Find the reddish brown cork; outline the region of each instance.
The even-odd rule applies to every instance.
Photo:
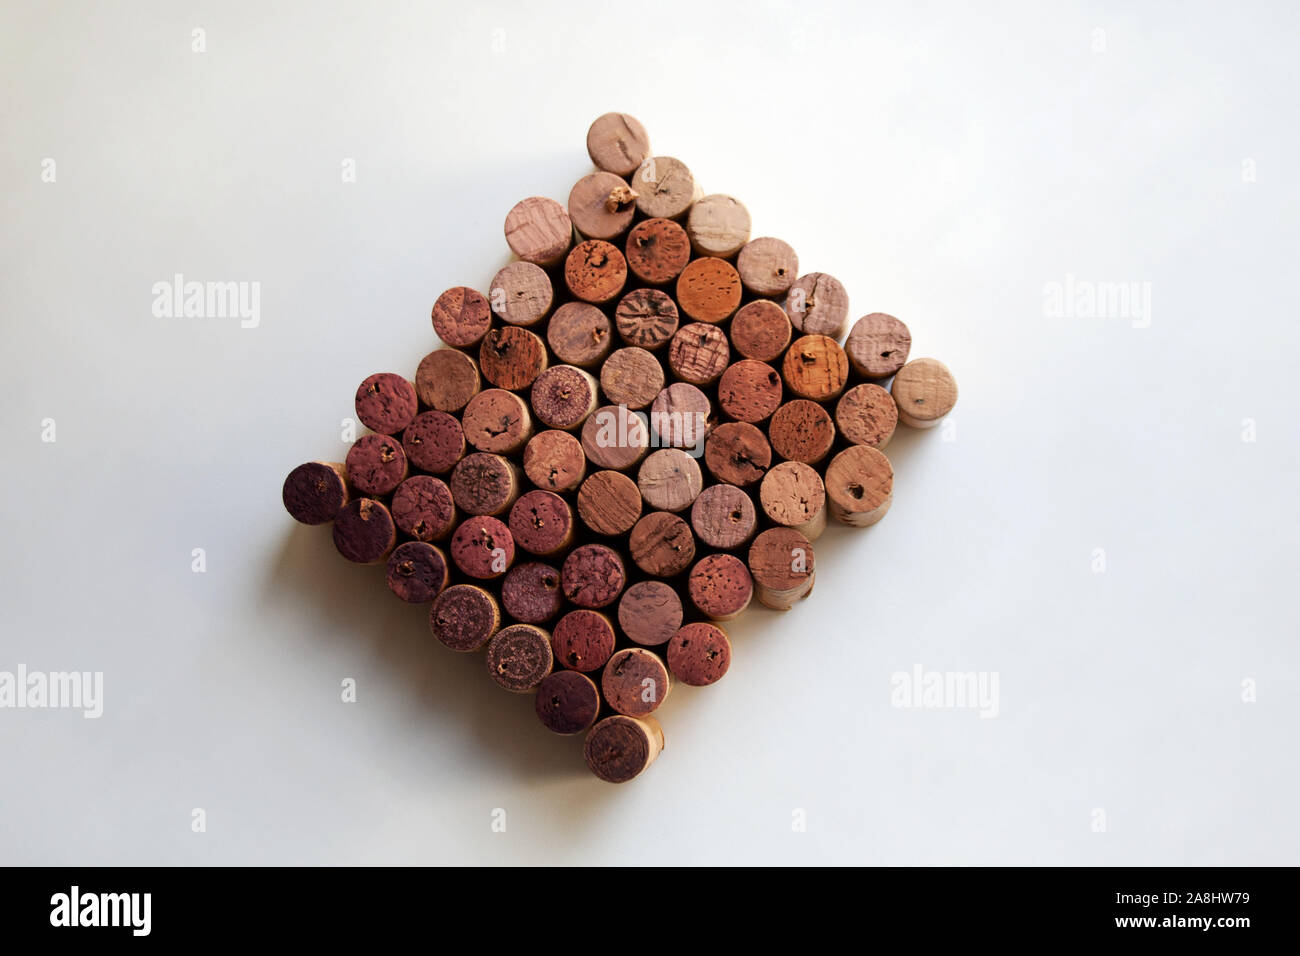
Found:
[[[456,348],[471,348],[476,347],[491,326],[491,311],[487,298],[475,290],[468,287],[460,286],[443,291],[432,306],[432,323],[436,334],[445,343]]]
[[[826,528],[826,495],[822,478],[810,465],[796,461],[786,461],[773,467],[761,482],[759,498],[764,514],[776,525],[794,528],[810,540],[816,540]]]
[[[325,524],[333,520],[349,499],[345,464],[339,463],[309,462],[298,466],[291,471],[285,480],[282,491],[282,501],[289,514],[296,520],[304,524],[313,525]]]
[[[378,434],[367,434],[354,442],[346,457],[345,465],[350,483],[362,494],[376,497],[386,495],[393,491],[408,474],[408,463],[399,440],[390,436]]]
[[[842,336],[848,319],[848,296],[842,284],[836,278],[824,273],[811,273],[798,278],[790,288],[785,301],[785,308],[794,328],[805,335],[821,335],[837,340]]]
[[[552,636],[553,655],[558,664],[568,669],[583,672],[593,672],[603,667],[613,653],[615,646],[615,633],[612,623],[606,615],[590,609],[578,609],[567,613],[556,623]]]
[[[752,424],[740,422],[729,422],[717,426],[710,433],[705,443],[704,457],[707,468],[718,481],[742,487],[758,483],[772,463],[772,449],[762,431]]]
[[[789,610],[794,602],[807,596],[812,591],[815,575],[814,552],[811,543],[803,534],[791,528],[777,527],[762,532],[754,540],[748,552],[748,564],[754,583],[754,596],[764,606],[777,610]]]
[[[634,410],[643,409],[653,401],[664,385],[664,372],[658,361],[650,352],[638,347],[630,347],[617,350],[611,354],[600,372],[600,387],[610,402]]]
[[[888,458],[876,448],[863,445],[853,445],[837,454],[826,470],[825,485],[831,515],[842,523],[858,527],[864,527],[879,521],[888,510],[892,501],[893,470]]]
[[[720,193],[703,197],[694,203],[688,215],[686,226],[694,251],[701,256],[731,258],[737,254],[750,238],[751,220],[747,209],[735,198]]]
[[[504,689],[518,693],[525,693],[534,689],[552,671],[553,661],[549,634],[541,628],[527,624],[515,624],[501,629],[487,643],[486,664],[489,675]]]
[[[911,335],[906,325],[894,316],[884,313],[871,313],[857,320],[849,334],[844,347],[852,368],[859,375],[867,379],[882,380],[898,372],[907,361],[911,345]]]
[[[742,560],[731,554],[713,554],[705,557],[695,564],[688,577],[688,592],[691,601],[697,610],[712,620],[731,620],[747,608],[753,595],[753,583],[748,569]]]
[[[632,468],[645,456],[649,443],[649,431],[641,416],[625,407],[614,405],[608,405],[598,409],[584,423],[581,436],[582,446],[587,459],[596,467],[622,471]]]
[[[704,489],[694,503],[691,512],[691,524],[697,536],[708,547],[724,550],[740,547],[755,534],[757,519],[756,511],[750,495],[738,487],[728,484],[716,484]]]
[[[553,266],[562,260],[572,243],[573,226],[567,212],[560,203],[546,197],[529,197],[516,204],[507,215],[504,226],[505,238],[512,252],[522,260],[543,267]]]
[[[489,303],[493,312],[507,324],[513,326],[532,326],[541,322],[550,311],[554,302],[554,291],[549,277],[541,267],[532,263],[520,261],[509,263],[498,271],[489,288]]]
[[[566,258],[565,279],[568,288],[575,297],[588,303],[601,304],[612,300],[622,292],[627,278],[627,265],[623,254],[612,244],[601,240],[589,239],[576,246]]]
[[[394,373],[376,373],[366,378],[358,388],[355,397],[355,411],[362,424],[376,433],[387,435],[398,435],[410,424],[418,409],[418,398],[414,385],[403,377]]]
[[[563,597],[560,587],[560,571],[553,566],[540,562],[527,562],[511,568],[502,582],[502,603],[507,613],[520,623],[541,624],[554,618],[560,611],[563,605]]]
[[[547,326],[546,338],[548,344],[560,362],[586,369],[598,366],[611,350],[614,339],[610,320],[600,308],[585,302],[570,302],[558,307]]]
[[[497,387],[478,393],[467,404],[461,420],[467,442],[479,451],[500,454],[511,454],[523,447],[531,436],[533,428],[530,412],[522,398],[511,392]]]
[[[623,176],[629,176],[651,155],[648,135],[643,125],[635,118],[627,114],[612,112],[601,115],[589,127],[586,140],[588,154],[597,168]]]
[[[562,567],[562,587],[568,600],[579,607],[590,609],[598,609],[616,602],[626,582],[626,575],[621,557],[609,547],[597,544],[588,544],[577,548],[566,558]]]
[[[677,382],[660,391],[651,404],[649,423],[657,445],[661,447],[677,447],[693,452],[697,457],[713,424],[712,405],[707,395],[697,387],[688,383]]]
[[[441,550],[425,542],[414,541],[401,544],[393,551],[388,560],[385,579],[389,588],[399,599],[409,603],[427,603],[433,601],[447,585],[449,576],[447,561]]]
[[[580,440],[570,433],[556,430],[538,432],[526,445],[523,457],[524,470],[529,480],[540,489],[560,493],[571,491],[581,483],[586,470],[586,460]]]
[[[595,533],[608,536],[624,534],[631,530],[641,515],[642,499],[636,483],[628,476],[618,471],[605,470],[595,472],[584,481],[577,494],[577,511],[583,522]]]
[[[683,609],[681,600],[676,590],[670,585],[662,581],[646,580],[630,586],[619,601],[618,616],[620,627],[629,639],[642,646],[656,646],[664,644],[675,634],[683,619]]]
[[[722,259],[705,257],[690,262],[681,273],[676,284],[677,300],[683,312],[696,321],[714,324],[721,322],[730,317],[740,305],[742,290],[741,282],[736,270],[730,263]]]
[[[571,365],[560,365],[551,367],[542,372],[534,383],[530,395],[531,405],[539,421],[550,428],[571,430],[579,427],[596,408],[599,387],[597,382],[588,372]]]
[[[744,359],[729,366],[719,380],[718,393],[719,405],[724,414],[737,421],[753,423],[759,423],[770,417],[780,405],[783,392],[782,381],[776,370],[766,363],[748,359]]]
[[[819,462],[829,454],[835,440],[836,432],[830,415],[822,405],[807,399],[796,399],[785,404],[775,412],[768,427],[768,434],[774,451],[782,458],[812,464]]]
[[[792,343],[783,360],[782,373],[786,385],[795,396],[811,400],[824,402],[832,400],[844,390],[848,376],[848,360],[843,350],[833,338],[818,334],[801,336]]]
[[[651,158],[643,162],[631,176],[630,181],[637,193],[636,206],[641,214],[651,220],[658,218],[673,220],[685,217],[693,203],[703,195],[689,169],[679,159],[663,156]]]
[[[697,622],[685,626],[678,631],[669,642],[667,650],[667,662],[673,678],[691,686],[707,686],[716,682],[724,676],[729,668],[732,650],[728,635],[713,623]]]
[[[898,421],[898,409],[892,396],[883,388],[874,384],[862,384],[851,388],[842,395],[836,406],[835,419],[839,431],[850,444],[867,445],[879,448],[885,447],[895,432]]]
[[[465,454],[466,445],[460,420],[449,413],[435,410],[430,410],[417,415],[401,436],[403,449],[410,464],[418,470],[439,474],[449,471]]]
[[[394,492],[390,509],[394,522],[401,531],[418,541],[439,541],[449,536],[458,518],[450,488],[441,480],[430,475],[415,475],[402,482]]]
[[[598,722],[588,733],[584,741],[584,757],[591,772],[601,780],[610,783],[625,783],[646,770],[662,751],[664,744],[664,735],[661,727],[653,717],[636,719],[620,715],[613,715]]]
[[[499,388],[518,391],[528,388],[547,365],[546,345],[541,338],[527,329],[508,326],[493,329],[484,338],[480,346],[479,362],[483,377],[493,385]]]
[[[453,413],[461,411],[472,396],[480,390],[481,382],[477,364],[474,359],[464,352],[451,348],[442,348],[428,354],[420,363],[417,370],[415,384],[419,400],[423,405],[436,410]]]
[[[774,302],[760,298],[745,305],[733,316],[730,328],[731,342],[737,353],[745,358],[766,362],[773,362],[780,358],[791,341],[792,327],[784,310]]]
[[[623,178],[614,174],[602,171],[585,176],[575,184],[569,195],[568,210],[573,224],[585,239],[612,241],[628,230],[634,218],[636,193]]]
[[[513,540],[506,525],[496,518],[489,516],[470,515],[463,520],[453,534],[450,545],[450,555],[456,566],[468,576],[481,580],[490,580],[503,576],[514,561],[515,552]]]
[[[783,295],[788,291],[798,275],[798,258],[793,248],[783,241],[772,237],[763,237],[750,240],[740,251],[737,258],[737,271],[746,289],[759,296],[774,297]]]
[[[703,480],[697,460],[682,450],[675,448],[665,448],[651,453],[641,464],[638,474],[637,485],[641,496],[651,508],[672,512],[680,512],[690,507],[702,490]]]
[[[483,515],[498,516],[504,514],[518,498],[522,489],[522,478],[516,465],[501,455],[477,452],[464,457],[454,468],[449,479],[449,487],[455,505],[468,515]]]
[[[629,292],[620,300],[615,312],[615,323],[621,338],[629,345],[652,351],[666,345],[678,328],[679,318],[677,307],[669,295],[659,290],[641,288]]]
[[[686,521],[678,515],[667,512],[652,512],[642,517],[631,530],[628,544],[633,561],[647,575],[659,577],[671,577],[685,570],[694,559],[695,551],[694,538]]]
[[[573,513],[565,500],[553,492],[536,489],[523,494],[514,504],[510,511],[509,526],[514,541],[522,549],[538,556],[548,556],[564,550],[572,542],[574,531]]]
[[[430,612],[430,627],[433,635],[443,644],[456,652],[471,652],[481,649],[500,627],[501,617],[497,601],[489,591],[476,585],[458,584],[445,589],[434,602]]]
[[[709,385],[716,381],[726,369],[730,360],[730,351],[725,333],[715,325],[696,322],[681,326],[669,342],[668,363],[675,375],[684,381],[698,386]]]
[[[619,650],[610,657],[602,674],[601,687],[604,698],[615,711],[629,717],[644,717],[655,711],[668,696],[671,690],[671,682],[667,668],[660,656],[645,648],[637,647]]]
[[[587,731],[594,723],[598,715],[601,703],[600,693],[595,683],[585,675],[569,669],[551,673],[539,683],[535,700],[535,710],[540,722],[549,730],[560,735],[571,735]]]
[[[333,529],[333,540],[338,551],[347,560],[362,564],[373,564],[384,560],[396,544],[396,527],[389,511],[382,502],[371,498],[359,498],[348,502],[339,512],[335,519]]]

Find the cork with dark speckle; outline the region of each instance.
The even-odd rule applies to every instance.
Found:
[[[308,525],[319,525],[331,522],[349,500],[346,469],[343,463],[309,462],[295,467],[286,478],[282,490],[282,501],[287,511],[295,520]]]
[[[516,693],[525,693],[535,689],[552,670],[553,660],[549,634],[541,628],[527,624],[515,624],[501,629],[487,643],[486,665],[489,675],[503,688]]]

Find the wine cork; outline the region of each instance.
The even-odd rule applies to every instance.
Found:
[[[742,290],[740,279],[734,267],[724,259],[704,257],[693,260],[683,270],[676,283],[677,300],[681,308],[688,316],[697,321],[714,324],[724,321],[732,315],[740,305]]]
[[[799,277],[790,288],[785,303],[785,308],[794,328],[805,335],[821,335],[838,340],[843,334],[848,318],[848,296],[842,284],[836,278],[824,273],[812,273]]]
[[[574,549],[564,561],[561,571],[561,582],[566,599],[579,607],[589,609],[598,609],[616,602],[626,582],[626,575],[621,557],[609,547],[597,544],[587,544]]]
[[[651,351],[666,345],[679,327],[678,309],[669,294],[653,289],[636,289],[623,296],[615,310],[615,323],[621,337],[628,345]]]
[[[957,399],[957,386],[950,370],[940,361],[930,358],[921,358],[908,363],[896,375],[891,387],[891,392],[898,408],[899,421],[911,427],[920,428],[933,427],[952,410]]]
[[[695,201],[703,195],[690,171],[684,163],[673,157],[662,156],[645,159],[631,176],[630,182],[637,193],[636,205],[639,212],[649,219],[661,218],[671,220],[679,219],[685,216]]]
[[[570,302],[558,307],[548,323],[546,336],[548,344],[560,362],[586,369],[599,365],[612,348],[614,339],[611,324],[605,313],[595,306],[585,302]]]
[[[513,541],[506,525],[496,518],[490,516],[470,515],[463,520],[453,533],[450,544],[451,557],[456,566],[467,576],[481,580],[489,580],[503,576],[513,562],[515,554]]]
[[[841,434],[851,443],[881,448],[885,447],[894,433],[898,419],[898,409],[892,396],[883,388],[874,384],[863,384],[852,387],[842,395],[836,406],[835,421]]]
[[[680,512],[690,507],[702,490],[703,478],[697,461],[683,450],[676,448],[664,448],[649,454],[640,466],[637,483],[641,496],[649,507],[662,511]]]
[[[653,718],[636,719],[614,714],[598,722],[588,733],[584,742],[584,758],[591,772],[601,780],[611,783],[624,783],[634,778],[650,766],[664,748],[663,730]]]
[[[619,650],[610,657],[601,677],[601,687],[604,698],[617,713],[632,717],[644,717],[655,711],[670,693],[671,683],[668,671],[662,659],[652,651],[642,647]]]
[[[363,564],[373,564],[384,560],[396,545],[396,528],[390,513],[383,503],[371,498],[358,498],[350,501],[340,510],[334,521],[333,538],[336,548],[343,557],[352,562]]]
[[[728,484],[716,484],[704,489],[693,505],[691,513],[691,524],[697,536],[708,547],[725,550],[738,547],[750,540],[756,530],[757,516],[751,496],[738,487]]]
[[[584,481],[577,495],[578,514],[586,525],[597,534],[611,536],[624,534],[631,530],[641,515],[642,499],[636,483],[629,476],[617,471],[606,470],[595,472]]]
[[[782,240],[770,237],[751,239],[740,251],[737,258],[737,270],[744,287],[758,296],[773,297],[784,295],[790,288],[798,275],[798,258],[793,248]]]
[[[399,599],[409,603],[428,603],[433,601],[447,585],[449,576],[447,561],[441,550],[425,542],[414,541],[401,544],[393,551],[388,560],[385,579],[389,588]]]
[[[415,381],[418,398],[423,405],[435,410],[452,413],[461,411],[472,396],[480,390],[481,383],[477,365],[474,359],[464,352],[451,348],[442,348],[429,354],[419,363]]]
[[[511,508],[509,519],[509,529],[516,544],[529,553],[541,556],[553,555],[565,549],[572,543],[574,532],[574,520],[572,511],[565,500],[553,492],[535,489],[521,495]]]
[[[731,644],[725,631],[713,624],[702,621],[683,626],[669,642],[667,650],[667,662],[673,678],[691,686],[706,686],[717,682],[728,671],[731,658]]]
[[[650,154],[648,134],[640,122],[628,114],[611,112],[601,115],[589,127],[586,141],[588,154],[598,169],[608,171],[621,176],[627,176],[637,169]]]
[[[656,445],[660,447],[677,447],[692,451],[697,457],[712,426],[712,408],[709,398],[697,387],[688,383],[679,382],[670,385],[659,392],[652,404],[649,418]]]
[[[827,523],[825,486],[821,477],[813,467],[800,461],[786,461],[775,466],[764,476],[759,493],[760,503],[765,514],[774,524],[795,529],[811,541],[817,539],[825,529]]]
[[[819,334],[809,334],[796,339],[791,345],[784,358],[782,370],[786,386],[798,397],[822,402],[834,399],[843,391],[848,379],[848,360],[843,350],[832,338]]]
[[[713,384],[722,374],[730,362],[730,352],[725,333],[717,326],[698,322],[694,322],[680,327],[669,342],[668,361],[673,373],[685,382],[699,386]]]
[[[599,690],[594,682],[586,675],[570,670],[552,672],[538,684],[535,700],[535,710],[540,722],[549,730],[560,735],[571,735],[587,731],[594,723],[598,715],[601,703]]]
[[[706,466],[718,481],[742,487],[758,483],[771,465],[772,449],[767,439],[757,427],[749,423],[731,422],[719,425],[712,430],[706,440],[704,454]]]
[[[349,480],[359,493],[376,497],[386,495],[393,491],[408,474],[408,463],[399,440],[390,436],[379,434],[367,434],[355,441],[346,456],[345,465]]]
[[[490,592],[476,585],[458,584],[445,589],[435,600],[430,612],[430,627],[433,635],[443,644],[456,652],[471,652],[481,649],[497,631],[501,622],[500,611],[496,600]]]
[[[671,577],[684,571],[694,559],[695,551],[694,538],[686,521],[678,515],[667,512],[658,511],[643,515],[630,532],[628,545],[634,562],[645,574],[657,577]]]
[[[602,171],[585,176],[574,185],[569,195],[568,209],[571,220],[582,237],[591,240],[613,240],[628,230],[634,217],[636,193],[620,176]]]
[[[520,623],[539,625],[557,616],[563,605],[563,597],[560,587],[560,572],[553,566],[540,562],[527,562],[511,568],[502,582],[502,603],[507,613]]]
[[[642,646],[659,646],[670,640],[680,626],[683,618],[683,609],[680,597],[673,587],[661,581],[646,580],[629,587],[619,601],[618,616],[620,627],[629,639]]]
[[[606,615],[590,609],[578,609],[567,612],[557,623],[552,634],[552,648],[556,663],[570,670],[587,673],[595,671],[604,666],[614,651],[616,638],[612,623]]]
[[[762,605],[775,610],[789,610],[794,603],[812,592],[815,574],[814,552],[811,544],[803,534],[791,528],[778,527],[766,530],[756,537],[749,550],[748,563],[754,584],[754,596]]]
[[[487,298],[470,287],[457,286],[440,293],[432,308],[432,322],[436,335],[447,345],[457,348],[472,348],[477,346],[491,325],[491,312]]]
[[[625,248],[628,267],[636,278],[649,285],[664,285],[676,279],[689,264],[691,251],[690,242],[685,230],[677,223],[665,218],[651,218],[635,225],[629,233]]]
[[[727,415],[740,422],[759,423],[770,417],[780,407],[783,390],[781,376],[770,365],[756,360],[744,359],[729,366],[720,378],[718,396],[720,409]]]
[[[489,301],[492,311],[508,325],[526,327],[535,325],[543,320],[550,311],[554,301],[554,291],[549,277],[541,267],[530,262],[519,261],[509,263],[497,272],[489,288]]]
[[[772,362],[779,359],[791,341],[792,327],[784,310],[774,302],[764,299],[757,299],[740,308],[733,318],[730,327],[731,342],[737,353],[745,358],[765,362]]]
[[[294,468],[285,479],[282,491],[282,500],[287,512],[296,520],[306,525],[321,525],[332,521],[349,499],[346,469],[343,463],[308,462]]]
[[[608,405],[596,410],[583,425],[581,437],[582,447],[588,460],[596,467],[620,471],[632,468],[644,457],[649,445],[649,433],[646,423],[639,414],[623,406]]]
[[[732,258],[749,241],[751,224],[750,216],[747,210],[738,200],[726,195],[715,194],[705,196],[694,203],[689,211],[686,228],[694,251],[701,256]]]
[[[816,464],[825,458],[832,448],[836,434],[835,427],[830,415],[822,405],[807,399],[796,399],[785,404],[775,412],[769,425],[768,432],[773,450],[784,459],[811,464]]]
[[[505,238],[512,252],[521,260],[544,268],[555,265],[563,259],[572,242],[573,226],[567,212],[560,203],[546,197],[529,197],[516,204],[507,215],[504,226]]]
[[[540,489],[559,493],[570,492],[581,483],[586,470],[586,460],[581,443],[575,436],[563,431],[550,430],[537,433],[526,445],[523,457],[524,470],[529,480]]]
[[[705,557],[695,564],[688,577],[688,591],[692,604],[703,614],[712,620],[724,621],[733,619],[747,608],[753,595],[753,583],[748,569],[742,560],[731,554],[713,554]]]
[[[643,348],[631,347],[617,350],[610,355],[600,372],[600,384],[602,390],[610,402],[634,410],[643,409],[654,401],[664,383],[664,375],[662,367],[654,356]]]
[[[517,466],[503,456],[491,453],[475,452],[462,459],[454,468],[448,482],[453,501],[458,508],[468,515],[501,516],[515,503],[522,490],[522,477]]]
[[[449,413],[431,410],[418,414],[402,434],[402,446],[410,465],[420,470],[437,474],[448,472],[465,454],[466,444],[460,420]]]
[[[546,345],[538,335],[526,329],[510,326],[492,329],[481,342],[479,363],[483,375],[490,383],[498,388],[516,391],[527,389],[547,366]]]
[[[586,371],[570,365],[558,365],[546,369],[537,378],[532,387],[530,398],[532,407],[538,419],[549,428],[571,430],[579,427],[596,408],[599,385],[595,378]]]
[[[442,480],[428,475],[414,475],[402,482],[394,492],[390,509],[394,521],[399,530],[418,541],[440,541],[450,535],[458,518],[450,488]]]
[[[826,470],[825,485],[831,515],[841,523],[858,527],[868,526],[880,520],[888,510],[892,501],[893,470],[887,456],[875,448],[863,445],[853,445],[843,450],[834,457]]]
[[[411,422],[418,410],[418,398],[414,385],[401,376],[394,373],[376,373],[366,378],[358,388],[355,397],[355,411],[362,424],[376,433],[387,435],[399,435]]]
[[[549,635],[541,628],[527,624],[514,624],[499,630],[487,643],[486,664],[488,673],[497,684],[512,692],[525,693],[534,689],[552,671],[553,661]]]
[[[883,313],[871,313],[857,320],[850,332],[844,347],[851,365],[857,374],[867,379],[880,380],[895,374],[907,361],[911,345],[911,335],[906,325],[894,316]]]
[[[566,259],[564,275],[567,287],[575,297],[589,303],[600,304],[607,302],[618,296],[624,287],[627,277],[627,265],[623,254],[611,243],[596,239],[589,239],[575,246]]]
[[[491,453],[510,454],[522,448],[531,436],[533,427],[528,407],[518,395],[498,387],[477,393],[467,404],[461,421],[467,442],[479,451]]]

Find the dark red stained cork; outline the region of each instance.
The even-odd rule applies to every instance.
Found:
[[[768,434],[774,451],[784,459],[812,464],[819,462],[828,454],[835,440],[836,431],[830,415],[822,405],[807,399],[796,399],[785,404],[775,412],[768,426]]]
[[[643,772],[656,758],[664,747],[664,735],[662,729],[653,717],[637,719],[619,715],[613,715],[600,721],[588,733],[584,743],[584,757],[591,772],[601,780],[611,783],[625,783]]]
[[[480,293],[470,288],[461,286],[448,289],[439,296],[432,309],[432,321],[434,329],[439,338],[448,345],[458,348],[470,348],[476,346],[487,332],[491,323],[491,313],[487,299]]]
[[[441,550],[425,542],[412,541],[401,544],[393,551],[388,560],[386,577],[388,586],[397,597],[409,603],[426,603],[434,600],[448,584],[449,571],[446,559]]]
[[[525,551],[542,556],[552,555],[566,548],[573,538],[574,526],[573,514],[567,502],[557,494],[542,490],[532,490],[522,495],[512,506],[509,518],[509,527],[516,544]]]
[[[771,465],[772,451],[767,439],[757,427],[748,423],[731,422],[722,424],[713,429],[706,440],[704,454],[706,466],[718,481],[743,487],[757,483]]]
[[[589,303],[600,304],[610,301],[619,295],[626,283],[627,267],[623,254],[613,244],[597,239],[590,239],[575,246],[566,257],[565,280],[570,291],[575,297]]]
[[[612,623],[606,615],[590,609],[571,610],[556,623],[552,636],[552,648],[557,665],[577,671],[592,672],[605,665],[615,648],[615,633]]]
[[[588,730],[594,723],[598,715],[601,702],[599,691],[595,683],[587,676],[571,669],[551,673],[538,685],[535,706],[538,718],[547,729],[557,734],[572,735]]]
[[[670,577],[684,571],[694,558],[695,550],[694,538],[686,521],[676,514],[665,512],[652,512],[639,520],[630,533],[629,546],[633,560],[644,573],[658,577]]]
[[[715,625],[705,622],[698,622],[687,625],[679,630],[669,642],[667,652],[668,666],[674,678],[685,684],[693,686],[707,686],[719,680],[728,671],[731,657],[731,644],[725,632]]]
[[[378,434],[368,434],[355,441],[346,456],[346,467],[350,482],[362,494],[376,496],[385,495],[393,491],[408,474],[407,460],[399,439],[390,436]]]
[[[651,285],[663,285],[677,278],[690,261],[690,244],[688,235],[682,226],[668,219],[652,218],[637,224],[629,233],[626,246],[628,267],[639,280]]]
[[[532,418],[526,403],[515,393],[499,388],[492,388],[476,394],[467,404],[461,421],[467,442],[480,451],[501,454],[510,454],[523,447],[532,434]]]
[[[457,516],[451,491],[443,481],[435,477],[426,475],[415,475],[403,481],[394,492],[391,505],[392,516],[398,528],[404,533],[419,541],[437,541],[447,537],[453,529]]]
[[[610,657],[602,675],[601,687],[604,698],[616,712],[632,717],[644,717],[655,711],[670,693],[671,683],[667,668],[661,658],[652,651],[639,647],[620,650]]]
[[[623,563],[617,553],[607,546],[596,544],[588,544],[575,549],[566,559],[562,568],[562,585],[566,598],[579,607],[593,609],[605,607],[616,601],[626,582],[626,575]]]
[[[770,300],[759,299],[742,306],[732,319],[730,330],[731,343],[737,353],[746,358],[769,363],[778,360],[792,340],[792,327],[788,317],[782,308]]]
[[[855,371],[865,378],[876,380],[885,379],[899,371],[907,362],[911,345],[911,336],[908,327],[894,316],[884,313],[871,313],[857,320],[850,332],[844,347],[850,363]]]
[[[339,511],[334,523],[333,538],[337,550],[348,560],[363,564],[376,563],[385,559],[396,544],[396,527],[388,510],[380,501],[369,498],[353,499]]]
[[[724,413],[737,421],[757,423],[769,418],[780,406],[783,389],[780,376],[776,370],[766,363],[745,359],[732,364],[723,374],[719,382],[718,391],[719,405]]]
[[[345,466],[340,463],[309,462],[296,467],[287,476],[282,489],[282,500],[287,511],[296,520],[307,525],[320,525],[332,521],[349,499]]]
[[[628,476],[620,472],[609,470],[596,471],[586,479],[580,488],[577,497],[578,513],[584,524],[593,531],[602,535],[615,535],[626,534],[641,516],[642,499],[636,483]]]
[[[749,494],[738,487],[727,484],[716,484],[704,489],[691,508],[691,524],[696,534],[706,546],[723,550],[739,547],[752,537],[756,528],[757,516],[754,504]]]
[[[596,408],[599,384],[588,372],[571,365],[558,365],[544,370],[537,378],[532,387],[530,401],[538,420],[549,428],[568,430],[577,429]]]
[[[640,645],[655,646],[664,644],[673,636],[681,625],[683,614],[682,602],[676,590],[662,581],[648,580],[633,585],[626,590],[619,602],[618,617],[620,626],[629,639]]]
[[[698,386],[711,384],[717,380],[727,368],[730,360],[730,351],[725,333],[717,326],[699,322],[695,322],[683,326],[675,333],[668,346],[668,363],[675,374],[684,381]]]
[[[403,449],[411,465],[419,470],[440,474],[449,471],[464,455],[466,448],[463,430],[459,419],[446,412],[431,410],[418,414],[404,432],[402,438]]]
[[[460,461],[453,470],[449,482],[450,491],[457,507],[467,514],[500,516],[505,513],[519,495],[522,483],[516,465],[500,455],[484,453],[472,453]]]
[[[452,560],[460,570],[470,577],[482,580],[489,580],[503,576],[514,560],[515,553],[513,541],[506,525],[497,519],[489,516],[470,515],[458,526],[451,539],[450,550]]]
[[[560,571],[553,566],[539,562],[527,562],[511,568],[502,583],[502,603],[507,613],[520,623],[541,624],[555,617],[563,607],[563,597],[560,587]]]
[[[400,434],[410,423],[418,410],[418,399],[414,385],[401,376],[394,373],[376,373],[365,379],[358,388],[355,397],[355,408],[358,418],[366,427],[379,434],[392,435]]]
[[[495,598],[485,589],[475,585],[459,584],[448,588],[435,600],[430,613],[430,628],[435,637],[446,646],[455,651],[468,652],[481,649],[500,627],[500,611]]]
[[[559,307],[549,321],[546,332],[547,343],[560,362],[584,368],[596,366],[607,356],[614,344],[613,328],[609,319],[600,308],[585,302],[569,302]]]
[[[688,383],[676,382],[661,390],[652,402],[649,417],[649,422],[658,447],[678,447],[694,452],[697,457],[709,432],[714,424],[711,403],[707,395],[697,387]]]
[[[528,443],[523,454],[524,470],[529,480],[540,489],[560,493],[571,491],[581,483],[586,469],[586,460],[580,440],[572,434],[558,430],[548,430],[537,433]]]
[[[513,692],[522,693],[532,690],[551,672],[553,661],[549,635],[542,629],[530,624],[515,624],[501,629],[487,643],[486,665],[489,675],[502,687]]]
[[[753,594],[753,583],[748,569],[742,560],[732,554],[713,554],[705,557],[695,564],[688,578],[688,593],[693,604],[703,614],[713,620],[729,620],[739,615],[749,604]]]
[[[529,387],[546,366],[546,346],[541,338],[527,329],[511,326],[492,329],[483,339],[479,354],[479,365],[484,378],[498,388],[518,391]]]
[[[669,295],[659,290],[640,288],[627,293],[620,301],[615,311],[615,321],[620,337],[630,346],[652,351],[666,345],[678,328],[679,318],[677,307]]]
[[[415,384],[420,402],[427,407],[444,412],[460,412],[468,401],[480,390],[481,382],[477,364],[474,359],[464,352],[451,348],[441,348],[427,355],[421,361],[417,369]]]

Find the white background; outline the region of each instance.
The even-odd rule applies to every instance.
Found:
[[[104,671],[105,714],[0,709],[0,862],[57,863],[1297,863],[1297,587],[1297,149],[1296,10],[1291,4],[705,4],[52,4],[6,0],[0,18],[4,496],[0,669]],[[299,461],[343,456],[340,428],[359,380],[377,369],[408,373],[433,346],[429,305],[449,285],[485,286],[508,257],[501,222],[514,201],[534,193],[562,199],[590,165],[583,146],[589,121],[608,109],[640,117],[658,154],[682,157],[708,190],[736,195],[752,210],[755,233],[791,241],[804,271],[830,271],[849,288],[852,315],[890,311],[912,326],[915,356],[941,357],[961,383],[953,434],[902,432],[887,449],[897,471],[892,512],[870,531],[833,528],[817,543],[817,591],[788,615],[754,609],[733,626],[732,672],[712,689],[677,688],[661,711],[669,747],[647,774],[622,788],[589,777],[577,741],[547,734],[526,698],[500,692],[480,666],[432,642],[423,611],[392,599],[380,571],[343,562],[325,529],[295,526],[279,503],[282,478]],[[999,674],[1000,714],[892,708],[890,675],[914,667]],[[261,322],[153,317],[151,286],[179,272],[189,280],[261,283]],[[1078,281],[1151,283],[1152,321],[1048,316],[1043,288],[1070,275]],[[340,702],[340,681],[357,680],[358,702]],[[206,549],[207,573],[191,572],[192,548]],[[491,832],[493,809],[507,810],[507,832]],[[191,832],[192,809],[206,811],[207,832]]]

